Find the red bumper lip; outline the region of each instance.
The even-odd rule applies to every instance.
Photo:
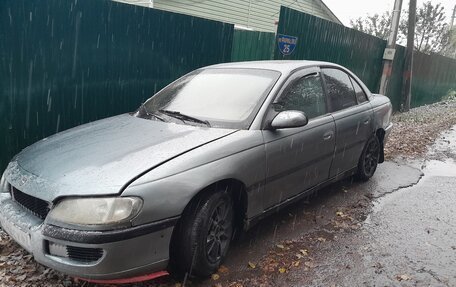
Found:
[[[170,274],[166,271],[160,271],[155,273],[128,278],[105,280],[90,279],[75,277],[78,279],[92,283],[105,284],[121,284],[136,283],[151,280],[160,277],[169,275]]]

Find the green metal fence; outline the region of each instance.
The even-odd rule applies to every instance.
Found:
[[[275,42],[275,34],[268,32],[251,31],[243,30],[234,30],[234,33],[232,49],[232,54],[231,59],[233,62],[238,61],[267,60],[273,59],[274,48]]]
[[[420,52],[414,52],[413,72],[412,81],[412,91],[411,106],[415,107],[433,103],[440,101],[451,89],[456,89],[456,61],[452,59],[437,55],[427,55]],[[396,46],[396,53],[393,65],[392,75],[388,86],[387,95],[391,100],[394,108],[398,111],[401,106],[402,102],[403,81],[405,58],[405,52],[406,48],[401,46]]]
[[[414,52],[412,84],[412,91],[411,106],[415,107],[433,103],[439,101],[447,94],[450,89],[456,89],[456,60],[438,55],[428,55],[418,52]]]
[[[297,59],[316,60],[333,62],[347,67],[360,77],[367,86],[372,90],[378,90],[380,77],[382,69],[382,58],[384,49],[387,45],[383,40],[323,19],[288,8],[281,6],[280,17],[277,33],[298,37],[296,49],[290,56],[283,56],[277,48],[275,52],[275,59]]]
[[[392,69],[391,75],[387,84],[387,89],[386,94],[390,99],[393,106],[394,110],[399,110],[401,106],[402,100],[403,81],[404,69],[405,62],[406,48],[401,46],[396,46],[396,51]]]
[[[0,172],[12,156],[26,146],[53,133],[90,121],[133,110],[143,101],[165,85],[185,73],[199,67],[216,63],[233,61],[279,59],[301,59],[330,61],[346,66],[358,75],[373,92],[378,90],[382,67],[382,57],[386,42],[377,38],[317,17],[282,7],[277,33],[299,37],[296,49],[290,56],[282,56],[277,47],[274,33],[234,30],[233,25],[198,18],[104,0],[1,0],[0,5],[0,131]],[[412,107],[439,101],[450,89],[456,89],[456,61],[440,56],[415,53],[412,88]],[[396,109],[400,107],[405,53],[405,48],[398,46],[387,93]]]
[[[371,91],[376,92],[378,91],[382,70],[382,62],[383,52],[386,46],[386,41],[320,18],[287,8],[282,6],[277,34],[283,34],[298,37],[297,45],[295,51],[289,56],[283,56],[277,48],[275,52],[275,59],[299,59],[328,61],[340,64],[350,69],[364,81]],[[412,98],[411,103],[412,107],[433,103],[440,100],[451,89],[456,89],[456,60],[436,55],[428,55],[415,51],[412,84]],[[386,94],[391,100],[395,111],[400,108],[401,102],[405,57],[405,47],[397,46],[393,67]]]
[[[29,144],[62,130],[90,121],[133,110],[143,101],[163,86],[185,73],[199,67],[231,60],[233,25],[105,0],[1,0],[0,5],[0,116],[0,173],[11,157]]]

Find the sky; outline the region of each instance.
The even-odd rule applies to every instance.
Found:
[[[394,0],[322,0],[331,10],[346,26],[350,26],[350,19],[354,19],[360,17],[364,17],[368,15],[372,15],[376,13],[381,14],[386,10],[392,11],[394,4]],[[442,3],[445,9],[446,13],[447,22],[449,23],[450,19],[453,9],[456,4],[456,0],[431,0],[432,4]],[[403,0],[402,7],[403,9],[408,7],[408,0]],[[417,7],[421,6],[425,0],[417,0]]]

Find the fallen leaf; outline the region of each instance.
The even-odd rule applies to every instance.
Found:
[[[299,250],[302,255],[307,256],[308,254],[308,250],[306,249],[301,249]]]
[[[229,271],[229,270],[226,266],[222,265],[221,265],[218,270],[219,273],[228,273]]]
[[[248,265],[250,268],[255,269],[256,268],[256,264],[253,263],[249,261],[248,264]]]
[[[284,245],[280,244],[277,244],[276,246],[281,249],[284,249],[285,248]]]
[[[300,261],[295,261],[291,263],[293,264],[292,265],[296,267],[298,267],[300,265]]]
[[[270,265],[265,266],[263,269],[265,272],[274,272],[275,270],[274,266]]]
[[[304,265],[310,268],[314,268],[315,266],[315,264],[310,261],[306,261],[305,263],[304,261]]]
[[[411,280],[411,277],[406,274],[401,274],[403,275],[396,275],[396,279],[399,281],[406,281]]]
[[[337,211],[336,214],[337,216],[341,216],[342,217],[344,215],[342,211]]]
[[[321,242],[326,242],[326,238],[322,237],[318,237],[317,240]]]
[[[19,276],[16,277],[16,279],[18,282],[22,281],[26,279],[26,274]]]
[[[217,280],[221,277],[219,275],[215,273],[216,274],[212,274],[211,278],[213,279],[211,280]]]
[[[279,268],[279,272],[282,274],[286,272],[286,269],[284,267],[280,267],[282,268]]]

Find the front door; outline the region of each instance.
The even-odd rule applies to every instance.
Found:
[[[304,111],[309,120],[307,125],[302,127],[274,130],[264,130],[263,135],[265,144],[267,161],[267,169],[265,189],[265,195],[263,203],[265,210],[319,183],[328,179],[335,143],[335,126],[333,118],[328,112],[319,69],[315,68],[295,73],[289,80],[278,97],[271,106],[272,112],[276,114],[281,111],[290,110]]]

